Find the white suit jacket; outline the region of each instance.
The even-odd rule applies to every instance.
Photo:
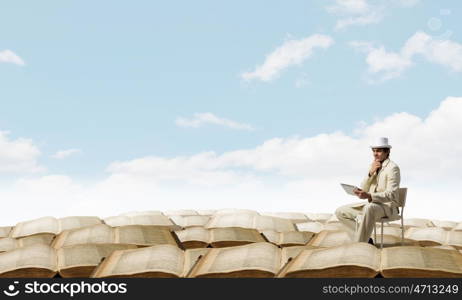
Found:
[[[398,213],[398,207],[401,205],[399,197],[400,170],[396,163],[395,163],[388,158],[382,162],[382,167],[377,174],[377,171],[371,176],[368,174],[361,184],[361,189],[371,194],[373,203],[380,204],[384,209],[387,217]]]

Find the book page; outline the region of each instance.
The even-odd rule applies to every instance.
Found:
[[[224,241],[238,241],[259,242],[263,242],[265,241],[258,231],[254,229],[250,229],[234,227],[229,227],[227,228],[218,228],[210,229],[210,243]]]
[[[268,212],[264,213],[261,213],[262,216],[267,216],[280,218],[287,219],[294,223],[301,223],[308,222],[308,217],[302,213],[292,212]]]
[[[340,222],[336,215],[334,214],[325,222],[328,223],[340,223]]]
[[[434,227],[434,225],[429,219],[413,218],[405,219],[403,221],[404,226],[407,227],[416,227],[423,228],[430,227]],[[391,223],[400,224],[400,221],[395,221]]]
[[[16,239],[12,238],[4,238],[0,239],[0,252],[10,251],[20,247],[24,247],[36,244],[41,244],[50,246],[51,243],[55,236],[54,234],[45,233],[43,234],[37,234]]]
[[[293,258],[292,259],[298,256],[303,250],[312,249],[323,249],[319,247],[311,246],[304,245],[302,246],[295,246],[283,247],[281,250],[281,259],[282,265],[283,265],[287,262],[289,258]]]
[[[430,221],[435,225],[433,226],[444,228],[442,229],[450,230],[456,227],[457,226],[457,222],[452,221],[432,220]]]
[[[4,252],[13,250],[19,247],[19,243],[18,243],[17,239],[6,237],[8,238],[1,238],[0,241],[0,252]]]
[[[335,222],[331,223],[325,223],[323,229],[325,231],[343,231],[347,230],[343,224],[339,222]]]
[[[439,245],[435,246],[427,246],[425,247],[432,248],[440,249],[453,250],[457,250],[457,248],[453,246],[445,245]],[[417,244],[416,246],[418,246]]]
[[[295,225],[290,221],[291,220],[274,217],[266,216],[257,216],[256,215],[254,228],[261,231],[264,230],[272,230],[280,232],[289,231],[296,231]]]
[[[447,238],[447,231],[441,228],[435,227],[423,228],[419,228],[413,227],[408,229],[405,233],[405,237],[412,240],[418,241],[422,243],[423,244],[425,244],[421,242],[427,241],[433,242],[441,245],[445,243]]]
[[[115,239],[114,243],[117,243],[143,245],[145,246],[150,245],[167,244],[176,245],[175,239],[173,237],[169,229],[165,227],[151,226],[145,226],[133,225],[131,226],[123,226],[114,228]]]
[[[70,217],[65,217],[58,219],[59,228],[59,232],[66,230],[74,229],[89,226],[100,224],[102,224],[102,220],[98,217],[94,216],[68,216]]]
[[[343,231],[321,231],[321,232],[317,234],[312,238],[308,244],[312,246],[325,247],[331,247],[338,246],[350,243],[352,242],[347,232]]]
[[[281,233],[273,230],[264,230],[261,232],[268,241],[274,244],[279,245],[280,245],[281,237]]]
[[[108,225],[114,227],[124,226],[131,225],[147,225],[160,226],[164,226],[168,227],[172,229],[176,229],[178,228],[167,216],[161,215],[149,214],[151,215],[145,215],[123,216],[118,216],[110,217],[103,220]]]
[[[302,231],[314,233],[318,233],[324,229],[324,224],[323,224],[319,222],[309,221],[310,222],[301,223],[297,223],[296,226],[298,230],[298,231]]]
[[[226,214],[222,215],[216,215],[207,223],[206,228],[217,228],[232,227],[253,228],[254,219],[256,215],[252,214]]]
[[[164,272],[176,275],[179,277],[182,275],[184,268],[184,251],[172,245],[158,245],[156,246],[148,247],[131,250],[115,251],[109,258],[109,263],[105,265],[103,269],[96,272],[97,276],[130,275],[148,272]]]
[[[56,241],[53,246],[56,248],[80,244],[84,244],[103,243],[103,244],[114,243],[115,238],[113,228],[105,224],[99,224],[97,225],[89,226],[72,230],[68,230],[64,231],[56,237]]]
[[[15,226],[11,233],[11,238],[17,238],[35,234],[40,233],[50,233],[57,234],[59,229],[58,222],[56,218],[52,217],[44,217],[42,218],[36,219],[19,223]]]
[[[281,262],[281,256],[280,249],[271,243],[263,242],[261,243],[254,243],[240,246],[221,248],[212,248],[203,259],[203,262],[198,265],[193,275],[197,276],[214,273],[227,273],[235,271],[248,270],[260,270],[270,272],[276,274],[280,268]]]
[[[314,233],[304,232],[292,231],[288,231],[290,232],[282,232],[281,235],[280,245],[289,244],[296,244],[303,245],[307,244],[314,235]]]
[[[9,226],[3,226],[5,227],[0,227],[0,238],[10,237],[9,236],[9,235],[13,227]]]
[[[452,229],[455,231],[462,231],[462,222],[460,222]]]
[[[29,246],[20,248],[7,252],[0,253],[0,273],[3,273],[15,270],[21,268],[43,268],[48,269],[53,271],[57,271],[57,257],[54,249],[49,246],[41,244],[37,244]]]
[[[450,245],[455,247],[458,248],[462,248],[462,231],[449,231],[447,235],[447,239],[445,242],[446,245]]]
[[[21,238],[18,239],[18,246],[21,247],[27,246],[35,244],[40,244],[51,245],[52,242],[55,237],[55,235],[50,233],[44,233],[40,234],[37,234]]]
[[[175,215],[170,217],[171,220],[176,224],[184,228],[188,227],[199,226],[204,226],[209,222],[210,218],[209,216],[201,216],[197,215],[189,216],[179,216]]]
[[[202,227],[190,227],[183,230],[175,231],[177,235],[180,242],[195,241],[200,241],[205,243],[209,243],[210,241],[210,234],[209,230]]]
[[[334,215],[331,213],[306,213],[305,215],[308,217],[309,221],[314,221],[324,223],[332,217]]]
[[[82,266],[96,266],[100,263],[102,258],[107,257],[114,251],[119,250],[136,249],[136,245],[116,244],[84,244],[80,245],[77,245],[61,248],[57,250],[58,264],[59,269]]]
[[[184,268],[183,273],[181,277],[186,277],[196,263],[199,258],[199,256],[202,256],[201,259],[208,253],[211,248],[197,248],[195,249],[189,249],[185,250],[184,255]]]
[[[400,227],[392,226],[385,226],[384,224],[383,230],[383,234],[388,236],[392,236],[396,237],[401,238],[402,232],[401,228]],[[381,232],[381,226],[379,225],[377,226],[376,227],[376,232],[378,236]]]
[[[382,249],[382,260],[381,269],[388,269],[399,268],[410,269],[437,270],[462,274],[462,257],[456,250],[450,250],[426,247],[420,247],[410,246],[408,247],[394,247]]]
[[[341,266],[353,265],[370,268],[378,272],[380,268],[380,251],[370,244],[364,243],[352,243],[350,244],[336,247],[320,249],[312,249],[304,250],[295,258],[293,262],[287,270],[287,273],[296,271],[305,270],[323,269]]]
[[[198,215],[209,216],[211,217],[212,216],[215,214],[216,210],[210,209],[204,209],[202,210],[197,210]]]

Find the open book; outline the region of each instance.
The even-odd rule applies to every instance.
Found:
[[[423,246],[446,245],[454,246],[454,247],[462,249],[462,231],[447,231],[442,228],[438,227],[420,228],[413,227],[406,230],[405,237],[411,240],[416,241],[419,245]]]
[[[54,277],[57,273],[57,258],[55,250],[48,245],[40,244],[35,244],[33,245],[27,246],[6,252],[0,253],[0,277],[17,278],[31,277],[38,278],[44,277],[45,278],[49,278]]]
[[[53,247],[57,249],[63,247],[81,244],[113,244],[111,243],[129,244],[141,246],[150,246],[160,244],[169,244],[177,246],[178,245],[171,231],[167,227],[147,226],[134,225],[117,227],[111,227],[105,224],[99,224],[82,228],[64,231],[56,237],[52,244]]]
[[[277,277],[326,277],[330,278],[335,277],[376,277],[379,273],[384,277],[462,277],[462,256],[457,250],[451,250],[409,246],[379,249],[367,243],[353,243],[331,248],[303,250],[296,258],[292,260],[284,270]]]
[[[257,230],[253,229],[242,228],[236,227],[218,228],[206,229],[202,227],[191,227],[184,230],[176,231],[177,236],[182,244],[186,249],[197,248],[204,248],[209,246],[217,248],[220,247],[226,247],[242,245],[257,242],[264,242],[265,240]]]
[[[265,238],[270,242],[279,246],[284,247],[300,245],[306,245],[310,240],[313,237],[314,233],[306,232],[293,231],[283,232],[278,232],[271,230],[265,230],[261,232]]]
[[[99,217],[90,216],[72,216],[68,217],[60,218],[59,219],[52,217],[45,217],[41,218],[18,223],[12,230],[9,237],[16,238],[42,233],[48,233],[57,234],[65,230],[66,230],[99,224],[103,223]]]
[[[356,196],[356,193],[355,195],[354,190],[360,189],[356,186],[345,184],[341,183],[342,188],[344,189],[347,194],[351,195]]]
[[[209,228],[239,227],[260,230],[272,230],[280,232],[289,231],[296,231],[294,223],[288,219],[274,217],[268,216],[263,216],[256,214],[215,214],[211,219],[204,227]]]
[[[121,250],[115,251],[102,262],[95,270],[91,277],[95,278],[120,277],[170,277],[172,278],[185,277],[196,262],[199,256],[208,252],[210,248],[206,249],[193,249],[184,251],[172,245],[156,245],[158,246],[147,247],[130,250]]]
[[[447,230],[451,230],[456,227],[458,223],[453,221],[441,220],[431,220],[431,221],[436,227],[440,227]]]
[[[192,270],[189,277],[274,277],[286,262],[286,258],[282,257],[282,250],[273,244],[264,242],[240,246],[221,248],[211,248],[205,256],[199,260],[197,264]]]
[[[327,222],[333,215],[332,213],[306,213],[306,217],[307,216],[309,221],[311,221],[323,223]]]
[[[318,233],[324,229],[324,224],[320,222],[316,221],[307,221],[309,222],[297,223],[296,226],[299,232],[300,231],[314,233]]]
[[[341,245],[351,243],[351,239],[347,232],[338,230],[336,231],[323,230],[317,234],[312,238],[308,244],[308,245],[312,246],[321,247],[332,247]]]
[[[422,228],[431,227],[435,227],[432,221],[428,219],[416,218],[405,218],[403,221],[404,226],[407,230],[407,228],[415,227]],[[389,223],[390,226],[397,226],[397,227],[401,226],[401,222],[402,221],[398,220]]]
[[[119,250],[136,249],[138,246],[125,244],[85,244],[81,245],[78,245],[61,248],[57,250],[58,264],[59,274],[64,278],[70,278],[74,277],[86,278],[90,276],[96,267],[100,264],[103,259],[107,257],[115,251]]]
[[[189,249],[184,251],[169,245],[161,245],[130,250],[115,251],[100,264],[91,277],[211,277],[274,277],[288,261],[298,255],[301,251],[314,248],[307,246],[294,246],[281,249],[270,243],[262,242],[233,247]]]
[[[135,214],[128,214],[116,216],[108,217],[104,219],[104,223],[112,227],[124,226],[131,225],[141,225],[162,226],[167,227],[173,230],[181,229],[179,225],[174,224],[168,217],[162,214],[139,214],[133,213]]]

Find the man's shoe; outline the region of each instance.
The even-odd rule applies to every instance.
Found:
[[[374,245],[373,239],[371,238],[369,238],[368,243],[372,245]]]

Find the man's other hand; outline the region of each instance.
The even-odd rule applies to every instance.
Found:
[[[358,197],[358,198],[363,199],[368,199],[368,202],[371,202],[372,200],[372,198],[370,194],[364,191],[359,189],[355,189],[354,192]]]
[[[370,172],[369,170],[369,175],[372,176],[377,170],[381,168],[382,164],[380,161],[376,160],[374,160],[371,165]]]

